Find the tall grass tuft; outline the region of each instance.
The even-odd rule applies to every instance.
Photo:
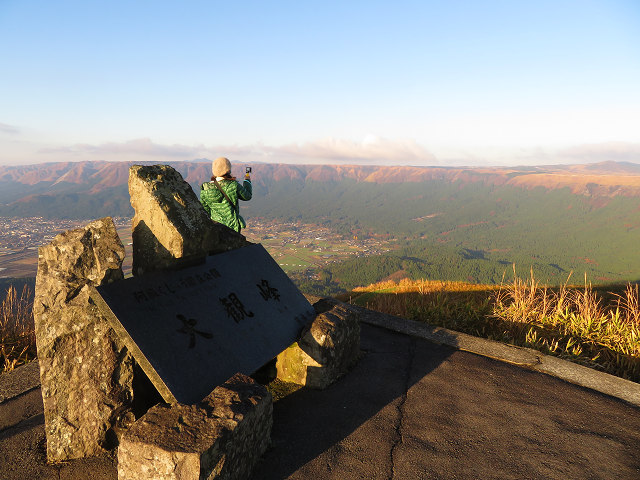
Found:
[[[14,287],[10,286],[3,301],[0,305],[0,372],[9,371],[35,358],[36,354],[34,325],[32,308],[33,304],[31,291],[26,285],[19,295]]]
[[[610,292],[602,293],[585,280],[584,286],[569,286],[568,282],[555,289],[539,286],[532,275],[529,281],[517,279],[508,285],[503,285],[496,294],[492,316],[512,326],[510,331],[514,343],[530,347],[635,381],[640,381],[640,305],[638,295],[638,285],[627,284],[622,293]]]
[[[585,280],[582,286],[569,285],[569,277],[564,284],[552,288],[539,284],[532,272],[528,278],[523,279],[514,274],[514,281],[496,286],[476,285],[457,282],[405,281],[399,284],[379,284],[353,291],[356,303],[380,311],[511,344],[529,347],[640,383],[640,301],[638,285],[614,286],[608,288],[594,287]]]

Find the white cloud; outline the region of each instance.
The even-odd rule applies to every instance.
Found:
[[[8,124],[2,123],[0,121],[0,133],[9,134],[18,134],[20,130],[16,127]]]
[[[41,148],[34,154],[9,155],[11,148],[18,149],[16,142],[4,142],[6,148],[0,157],[0,164],[31,163],[58,161],[101,160],[120,161],[145,161],[166,162],[228,156],[232,161],[249,162],[327,164],[413,165],[487,166],[572,164],[611,161],[622,161],[640,163],[640,143],[624,142],[545,146],[514,147],[504,146],[466,146],[442,148],[426,148],[412,140],[392,140],[369,134],[359,141],[331,138],[303,143],[294,143],[276,146],[259,143],[240,145],[202,145],[164,144],[155,142],[147,137],[120,142],[107,142],[99,144],[82,143],[65,146]]]
[[[461,148],[435,148],[434,152],[442,163],[453,166],[530,166],[598,163],[607,161],[640,163],[640,143],[622,142],[606,142],[608,143],[568,145],[561,146],[557,145],[518,147],[507,147],[501,146],[491,147],[481,146]]]
[[[89,160],[105,159],[136,160],[148,159],[167,160],[186,160],[205,157],[212,158],[222,155],[245,161],[261,161],[295,163],[344,163],[433,164],[438,163],[434,155],[414,141],[394,141],[377,137],[369,134],[361,142],[339,139],[328,139],[300,144],[291,144],[279,146],[270,146],[259,143],[248,145],[191,146],[178,144],[168,145],[158,144],[147,138],[130,140],[125,142],[109,142],[97,145],[89,144],[79,144],[41,149],[39,153],[60,159]]]
[[[558,152],[559,156],[571,159],[574,161],[585,162],[617,161],[636,162],[640,162],[640,143],[616,142],[604,142],[606,143],[588,144],[579,145],[564,149]]]
[[[177,158],[189,158],[197,155],[205,148],[202,146],[188,146],[176,144],[172,145],[163,145],[155,143],[146,137],[141,139],[135,139],[120,143],[110,142],[98,145],[84,144],[76,144],[68,146],[49,148],[40,150],[41,153],[50,154],[66,154],[78,156],[110,156],[125,155],[129,156],[133,155],[154,157]]]
[[[431,152],[412,140],[396,141],[378,137],[369,134],[360,142],[333,138],[300,144],[292,144],[276,147],[269,147],[267,150],[270,156],[300,161],[308,160],[323,161],[332,163],[339,162],[407,164],[434,164],[439,162]]]
[[[479,166],[538,165],[588,163],[606,161],[624,161],[640,163],[640,143],[615,142],[577,145],[569,147],[550,146],[544,147],[454,147],[429,150],[412,140],[399,141],[382,138],[369,134],[359,141],[331,138],[303,143],[297,143],[275,146],[258,143],[246,145],[190,145],[176,144],[166,145],[154,142],[148,138],[135,139],[123,142],[108,142],[100,144],[79,144],[38,150],[40,154],[46,155],[48,161],[108,160],[137,161],[171,161],[226,156],[236,161],[260,161],[273,163],[344,164]]]

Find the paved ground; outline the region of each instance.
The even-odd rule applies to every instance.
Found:
[[[366,353],[353,372],[325,391],[300,391],[277,403],[274,408],[273,446],[263,458],[253,479],[424,479],[640,479],[640,409],[623,402],[530,370],[375,327],[363,325],[361,346]]]
[[[362,324],[362,359],[351,373],[324,391],[301,390],[274,404],[273,445],[259,463],[253,479],[480,479],[640,479],[640,409],[622,401],[563,381],[544,374],[383,328]],[[7,375],[0,377],[0,479],[116,479],[115,458],[107,456],[51,466],[45,465],[42,407],[37,386],[18,395],[2,393],[8,382]]]

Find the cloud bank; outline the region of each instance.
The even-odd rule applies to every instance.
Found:
[[[618,161],[635,162],[640,162],[640,143],[612,142],[592,144],[584,144],[561,150],[558,155],[571,159],[575,159],[586,162]]]
[[[135,155],[143,157],[167,157],[172,158],[190,157],[205,148],[201,146],[193,147],[175,144],[173,145],[164,145],[155,143],[147,138],[142,138],[119,143],[113,142],[104,143],[99,145],[85,144],[76,144],[69,146],[58,147],[42,149],[39,153],[59,155],[86,156],[102,156],[109,157],[121,155]]]
[[[640,163],[640,143],[622,142],[613,142],[567,146],[506,147],[452,147],[428,149],[413,140],[393,140],[370,135],[358,141],[333,138],[275,146],[258,143],[243,145],[208,145],[162,144],[145,137],[121,142],[108,142],[97,144],[86,143],[55,147],[33,148],[30,154],[26,151],[19,159],[10,155],[11,146],[20,143],[20,147],[26,149],[25,142],[16,142],[20,132],[16,127],[0,123],[0,133],[8,134],[4,143],[5,149],[0,152],[0,163],[9,164],[92,160],[169,162],[229,156],[234,161],[301,164],[342,164],[450,166],[498,166],[570,164],[612,161]]]
[[[369,135],[359,142],[337,139],[328,139],[300,144],[291,144],[280,146],[270,146],[259,143],[245,146],[233,145],[206,146],[202,145],[191,146],[178,144],[166,145],[156,143],[148,138],[135,139],[124,142],[110,142],[97,145],[87,144],[77,144],[60,147],[41,149],[38,153],[58,157],[73,157],[73,159],[118,159],[127,160],[136,159],[181,160],[203,157],[216,157],[222,155],[247,160],[293,163],[347,163],[392,164],[434,164],[438,162],[434,155],[414,141],[394,141]]]
[[[394,141],[369,135],[360,142],[332,138],[314,142],[309,142],[302,144],[291,144],[269,149],[269,153],[273,156],[277,156],[292,159],[300,159],[335,162],[340,163],[349,162],[360,163],[364,162],[377,163],[432,164],[438,163],[436,157],[429,151],[412,140],[406,141]]]
[[[17,127],[7,124],[0,122],[0,133],[9,134],[13,135],[19,133],[19,129]]]

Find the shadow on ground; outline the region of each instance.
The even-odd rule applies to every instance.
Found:
[[[640,477],[640,460],[636,454],[640,443],[640,409],[624,402],[534,371],[369,325],[362,325],[362,346],[365,354],[352,372],[324,391],[301,390],[274,404],[273,445],[259,463],[251,480],[300,479],[318,478],[339,480],[410,478],[448,479],[579,478],[623,479],[634,480]]]
[[[300,469],[325,451],[346,469],[354,461],[361,470],[363,460],[355,453],[345,451],[341,443],[357,430],[361,430],[370,449],[379,445],[378,458],[387,458],[384,468],[390,479],[393,469],[390,447],[400,441],[399,431],[406,393],[417,380],[427,375],[450,356],[455,350],[449,347],[438,346],[426,341],[372,327],[362,329],[361,345],[362,355],[354,370],[325,390],[301,389],[274,404],[273,444],[260,462],[252,479],[284,479]],[[414,365],[415,349],[429,350],[430,356],[429,361]]]

